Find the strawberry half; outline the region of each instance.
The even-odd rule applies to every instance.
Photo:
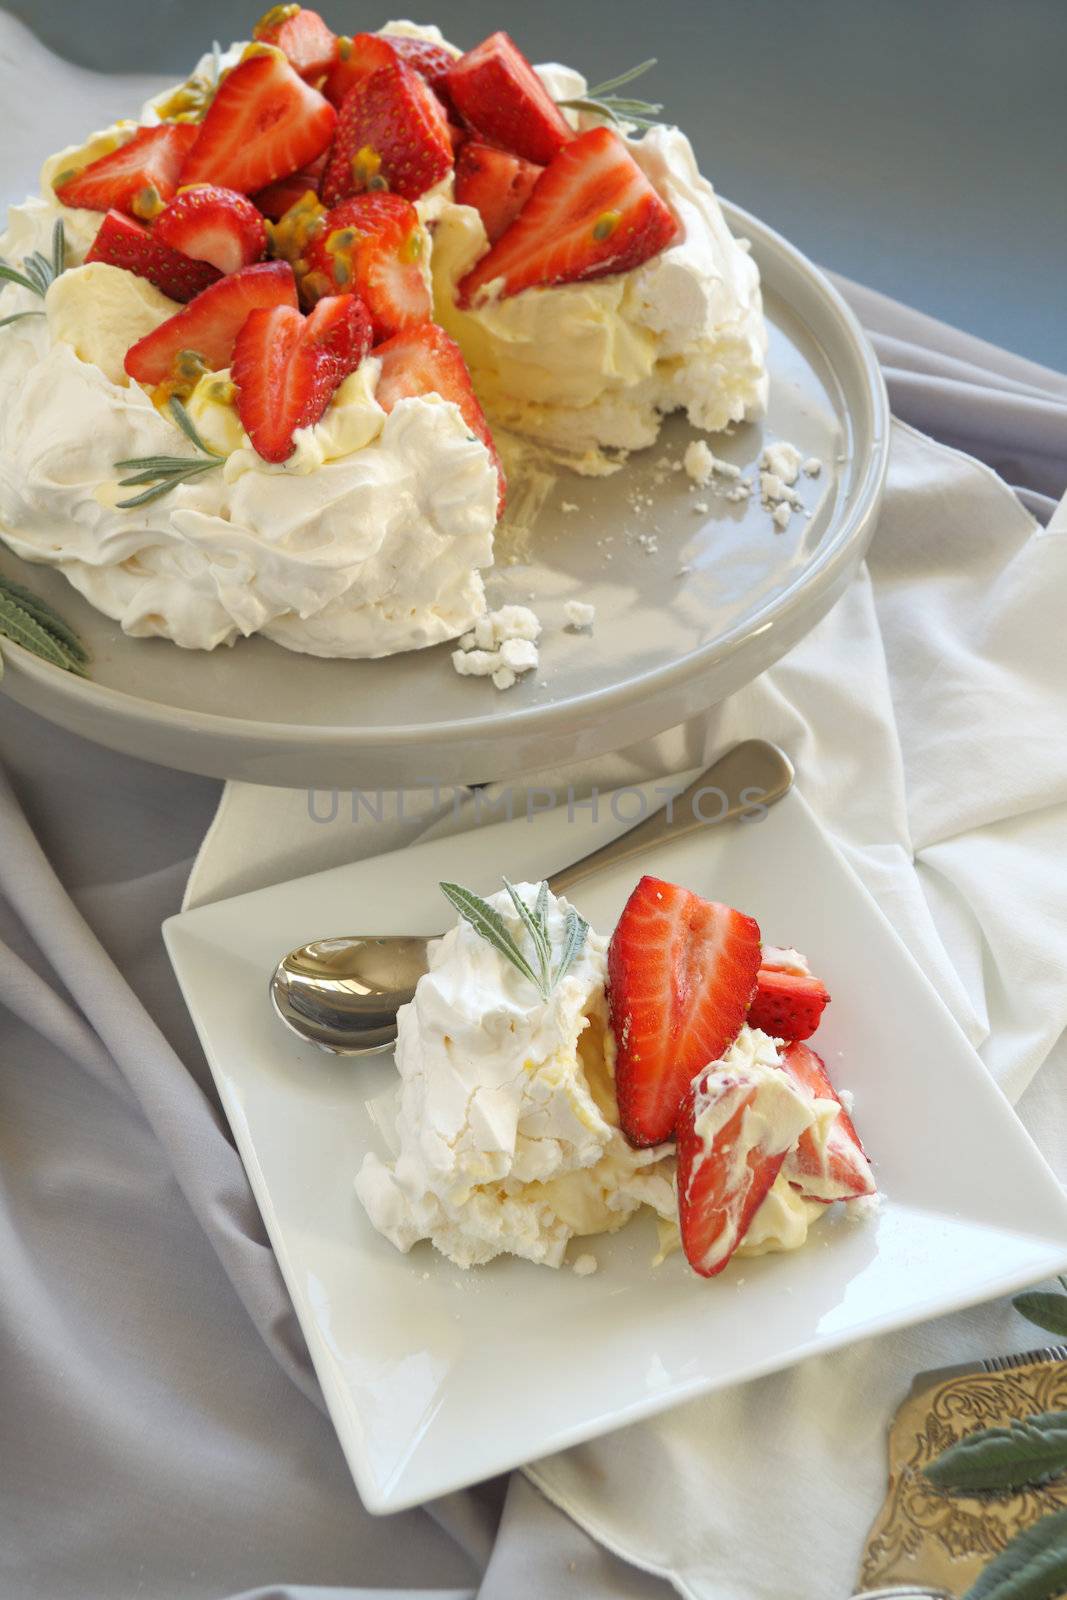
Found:
[[[119,211],[110,211],[105,218],[85,258],[85,263],[101,262],[128,270],[152,283],[169,298],[181,302],[192,300],[219,277],[218,270],[208,263],[191,259],[161,243],[139,223]]]
[[[747,1019],[750,1025],[778,1038],[789,1040],[805,1040],[815,1032],[830,996],[824,985],[815,977],[761,965],[757,980],[757,987]]]
[[[306,319],[290,305],[252,311],[237,337],[231,368],[238,414],[257,452],[267,461],[282,462],[293,452],[295,430],[312,425],[321,418],[341,381],[359,366],[371,345],[370,319],[359,297],[347,294],[323,299]]]
[[[782,1066],[815,1111],[816,1124],[802,1133],[796,1146],[786,1157],[783,1172],[793,1186],[807,1197],[826,1204],[876,1193],[876,1183],[867,1157],[854,1125],[834,1089],[822,1059],[804,1043],[794,1042],[781,1051]]]
[[[125,371],[141,384],[154,385],[180,377],[179,363],[191,371],[198,369],[217,371],[229,366],[238,332],[252,310],[281,306],[297,307],[296,283],[291,268],[287,262],[267,262],[251,265],[212,284],[179,312],[130,347],[125,358]]]
[[[128,143],[79,170],[59,174],[53,185],[56,195],[63,204],[73,207],[103,211],[115,210],[150,220],[174,194],[182,166],[198,136],[197,126],[189,124],[164,124],[157,127],[140,128]]]
[[[282,50],[298,74],[307,81],[317,85],[333,65],[336,36],[317,12],[294,4],[281,4],[268,10],[253,29],[253,38],[262,43],[271,44]]]
[[[482,138],[526,160],[545,166],[575,135],[527,59],[505,32],[496,32],[451,65],[444,79],[453,105]]]
[[[608,954],[608,994],[612,1027],[617,1042],[616,1087],[622,1129],[634,1146],[652,1146],[672,1137],[680,1105],[697,1074],[721,1056],[740,1031],[754,991],[760,958],[760,932],[755,920],[725,905],[706,901],[685,888],[645,875],[632,892],[612,936]]]
[[[616,133],[600,126],[569,142],[544,171],[515,222],[459,284],[459,304],[466,307],[488,283],[503,278],[502,298],[532,287],[587,280],[632,270],[673,243],[678,236],[678,223]]]
[[[363,299],[371,316],[375,343],[430,319],[433,308],[423,269],[425,239],[415,207],[397,194],[377,193],[354,196],[326,214],[308,249],[301,287],[306,298],[313,301],[328,293],[355,292]]]
[[[339,108],[351,88],[379,69],[399,62],[410,67],[428,82],[445,104],[449,105],[445,76],[457,59],[448,49],[436,43],[406,36],[363,33],[350,37],[341,36],[337,39],[334,60],[323,91],[333,104]]]
[[[462,145],[456,162],[455,197],[457,203],[473,207],[481,216],[490,244],[495,243],[517,217],[534,188],[543,168],[482,143],[471,140]]]
[[[387,413],[402,399],[435,393],[456,405],[468,427],[485,445],[497,470],[499,483],[498,515],[502,513],[506,497],[506,482],[499,456],[483,411],[474,392],[467,366],[458,345],[437,325],[429,322],[397,335],[378,347],[373,354],[383,363],[375,396]]]
[[[153,227],[153,238],[190,257],[210,263],[223,273],[233,273],[261,259],[267,252],[267,232],[262,216],[250,199],[235,191],[212,185],[203,185],[180,191],[159,216]]]
[[[780,1069],[758,1065],[744,1065],[707,1071],[698,1078],[682,1104],[677,1127],[677,1179],[680,1231],[684,1252],[693,1269],[705,1278],[721,1273],[740,1244],[794,1144],[812,1124],[810,1104]]]
[[[257,209],[265,216],[274,221],[279,220],[290,208],[310,191],[317,195],[328,152],[324,152],[321,156],[304,168],[256,192],[251,198]]]
[[[303,81],[278,48],[263,47],[262,52],[246,58],[225,75],[201,125],[198,136],[181,172],[181,184],[212,183],[249,195],[310,163],[328,147],[336,125],[336,113],[322,95]]]
[[[328,206],[361,191],[389,189],[413,201],[441,180],[452,168],[452,145],[445,111],[425,81],[414,71],[398,63],[377,70],[350,90],[341,107],[336,135],[321,187],[322,198]]]

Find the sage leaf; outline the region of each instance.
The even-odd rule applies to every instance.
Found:
[[[1013,1304],[1016,1310],[1035,1325],[1061,1336],[1067,1336],[1067,1295],[1052,1292],[1030,1291],[1014,1297]]]
[[[0,587],[0,634],[51,664],[80,676],[85,676],[84,664],[74,657],[63,643],[36,620],[34,616]]]
[[[1062,1510],[1044,1517],[1014,1538],[980,1576],[967,1592],[962,1600],[1051,1600],[1067,1591],[1067,1510]]]
[[[5,593],[13,599],[36,621],[59,640],[76,660],[83,664],[89,662],[89,653],[76,632],[52,606],[22,585],[0,577],[0,596]]]
[[[1002,1492],[1038,1485],[1067,1472],[1067,1411],[1043,1412],[1014,1422],[1009,1427],[982,1429],[959,1440],[923,1469],[924,1477],[941,1490],[963,1493]]]

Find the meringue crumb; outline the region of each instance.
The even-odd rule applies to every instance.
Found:
[[[561,509],[563,513],[570,514],[578,511],[580,506],[576,503],[565,501],[561,503]]]
[[[801,469],[805,476],[812,478],[818,477],[821,473],[822,465],[821,460],[816,457],[810,457],[803,461]]]
[[[537,642],[542,631],[540,619],[527,606],[507,605],[476,620],[474,628],[462,636],[451,657],[454,670],[461,676],[490,677],[496,688],[501,691],[512,688],[521,674],[536,670],[539,665]]]
[[[599,1264],[597,1259],[592,1253],[583,1253],[576,1258],[572,1265],[572,1269],[575,1274],[582,1277],[591,1275],[597,1271]]]
[[[853,1224],[858,1224],[868,1222],[880,1212],[884,1203],[884,1195],[877,1191],[872,1194],[860,1196],[844,1202],[844,1211],[846,1219]]]
[[[785,486],[790,486],[796,482],[801,462],[800,452],[796,447],[786,441],[780,441],[765,447],[761,455],[760,466],[780,478]]]
[[[564,605],[564,613],[569,626],[576,629],[592,629],[595,619],[596,609],[594,605],[577,600],[567,600]]]

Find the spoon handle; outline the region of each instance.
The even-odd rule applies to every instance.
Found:
[[[793,784],[794,770],[789,758],[776,746],[764,740],[747,740],[735,746],[691,783],[688,788],[658,811],[612,841],[552,875],[547,882],[554,893],[564,892],[594,873],[637,856],[652,846],[740,817],[757,818],[762,809],[783,797]]]

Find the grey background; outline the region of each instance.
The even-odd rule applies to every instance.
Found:
[[[456,43],[467,47],[496,27],[506,27],[534,59],[565,59],[597,80],[653,54],[660,62],[646,89],[690,132],[702,163],[722,192],[782,231],[817,261],[964,329],[1059,370],[1067,370],[1067,100],[1067,0],[729,0],[541,0],[535,5],[506,0],[410,0],[418,20],[435,19]],[[264,0],[92,0],[13,0],[9,5],[53,50],[94,69],[184,72],[206,43],[246,36]],[[349,0],[321,0],[320,9],[338,32],[377,27],[388,18],[388,0],[368,9]],[[410,9],[408,0],[395,0],[398,15]]]

